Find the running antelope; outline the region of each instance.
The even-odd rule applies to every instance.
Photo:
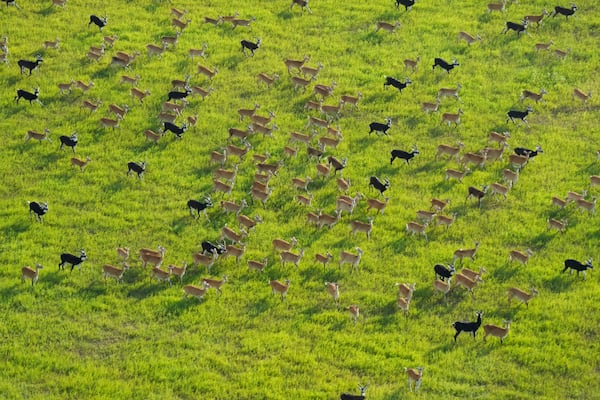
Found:
[[[534,297],[538,295],[538,291],[533,287],[531,287],[531,293],[528,293],[522,290],[515,287],[512,287],[507,290],[508,298],[508,302],[509,306],[513,298],[523,303],[528,307],[529,300]]]
[[[516,250],[514,250],[510,251],[509,256],[509,262],[515,261],[519,262],[524,265],[526,265],[528,261],[528,260],[533,254],[532,250],[528,248],[529,249],[526,249],[524,253],[520,251]]]

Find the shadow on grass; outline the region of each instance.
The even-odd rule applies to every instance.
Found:
[[[246,308],[246,314],[250,317],[255,317],[259,316],[269,310],[271,306],[271,302],[269,297],[263,297],[253,302],[249,302]]]
[[[490,274],[495,282],[502,283],[510,280],[519,272],[519,268],[507,262],[501,266],[495,268],[493,272]]]
[[[565,292],[570,289],[573,284],[578,281],[576,277],[568,276],[561,274],[560,271],[557,271],[556,275],[549,279],[543,281],[543,287],[548,290],[554,293],[558,293]]]
[[[206,300],[199,300],[193,297],[183,298],[169,302],[165,305],[164,312],[165,315],[174,316],[179,316],[190,309],[197,307],[203,304]]]
[[[154,282],[150,285],[142,286],[131,290],[128,292],[127,297],[131,297],[136,299],[141,300],[154,295],[164,290],[169,284],[157,284]]]
[[[16,237],[22,233],[27,232],[32,224],[25,220],[21,220],[14,223],[8,226],[4,227],[0,230],[3,234],[3,238],[7,239]]]

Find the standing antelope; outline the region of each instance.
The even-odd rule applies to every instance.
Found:
[[[92,161],[92,160],[88,155],[85,160],[80,159],[76,157],[71,158],[71,164],[74,166],[79,167],[82,172],[83,172],[88,163]]]
[[[277,280],[271,280],[269,283],[271,287],[273,296],[274,295],[278,293],[282,296],[281,297],[282,303],[285,299],[291,282],[290,280],[285,280],[285,284]]]
[[[421,385],[423,372],[424,371],[424,367],[418,367],[416,368],[411,368],[409,369],[405,368],[405,371],[407,375],[408,379],[409,390],[412,391],[412,385],[414,382],[415,391],[418,391]]]
[[[453,265],[456,260],[457,259],[461,261],[462,264],[462,258],[469,258],[473,261],[477,251],[480,243],[479,242],[475,242],[475,246],[474,248],[466,249],[457,249],[454,253],[452,263]]]
[[[325,282],[326,287],[328,292],[332,297],[337,307],[338,305],[339,307],[339,284],[334,282]]]
[[[363,254],[363,250],[358,247],[356,247],[357,254],[356,255],[352,253],[345,251],[340,252],[340,257],[339,268],[344,264],[350,264],[352,268],[352,271],[355,270],[358,272],[358,266],[360,262],[361,258]]]
[[[538,295],[538,291],[533,287],[531,287],[531,293],[528,293],[522,290],[515,287],[512,287],[507,290],[508,296],[508,302],[509,306],[512,299],[516,299],[523,303],[528,307],[528,301],[532,298]]]
[[[528,260],[533,254],[532,250],[528,248],[529,249],[526,249],[525,253],[521,252],[522,251],[514,250],[510,251],[508,259],[509,259],[509,262],[516,261],[520,262],[521,264],[526,265],[528,261]]]
[[[360,315],[360,309],[358,305],[351,305],[347,307],[349,308],[348,309],[355,325],[356,325],[357,322]]]
[[[504,338],[508,335],[510,327],[511,321],[506,319],[504,322],[505,326],[504,328],[492,324],[488,324],[483,327],[485,332],[484,337],[485,342],[488,335],[494,336],[499,338],[502,345]]]
[[[103,276],[105,281],[106,281],[108,277],[115,279],[117,283],[121,283],[122,281],[123,276],[125,272],[130,267],[125,263],[123,263],[123,268],[118,268],[108,264],[103,265]]]
[[[43,268],[43,266],[37,263],[35,263],[35,269],[32,268],[28,266],[23,267],[21,271],[22,273],[22,282],[23,282],[27,279],[31,280],[33,286],[37,283],[39,275],[39,270]]]

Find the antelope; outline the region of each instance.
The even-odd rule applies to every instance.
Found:
[[[230,23],[232,23],[233,20],[239,16],[239,12],[236,11],[234,14],[226,16],[219,16],[223,22]]]
[[[306,79],[296,76],[291,77],[291,79],[294,86],[294,91],[295,91],[300,87],[302,87],[304,93],[306,91],[306,87],[309,85],[312,80],[313,79]]]
[[[332,138],[325,136],[318,138],[318,142],[322,149],[324,150],[328,147],[337,148],[341,140],[338,138]]]
[[[443,200],[436,198],[432,198],[430,201],[432,206],[430,207],[433,209],[438,213],[440,213],[449,205],[450,201],[449,199]]]
[[[273,131],[278,130],[278,128],[277,124],[273,123],[272,127],[267,127],[257,122],[252,122],[251,127],[252,131],[258,133],[265,135],[263,136],[268,136],[272,138],[273,138]]]
[[[244,147],[238,147],[234,145],[231,144],[227,145],[224,151],[224,154],[238,157],[240,161],[242,161],[244,157],[248,152],[250,148],[250,144],[246,142]]]
[[[192,254],[193,261],[194,263],[194,267],[198,267],[200,264],[207,267],[208,273],[211,274],[211,269],[218,257],[218,253],[216,249],[213,248],[212,255],[206,255],[201,252],[199,252]]]
[[[229,239],[232,243],[236,243],[241,244],[241,240],[246,237],[247,237],[247,233],[244,229],[240,229],[240,233],[237,233],[225,225],[222,229],[221,232],[221,240]]]
[[[50,132],[49,128],[45,128],[43,133],[39,133],[35,131],[31,130],[27,130],[25,137],[25,141],[29,141],[31,139],[37,140],[41,143],[44,139],[51,143],[52,141],[49,136]]]
[[[341,212],[339,210],[335,210],[334,215],[326,214],[320,214],[317,226],[319,228],[326,226],[330,229],[338,222],[341,216]]]
[[[354,324],[356,324],[360,315],[360,310],[358,305],[351,305],[347,307],[353,320]],[[362,389],[367,390],[366,389],[366,387]],[[363,392],[362,390],[360,391]]]
[[[184,298],[187,298],[188,296],[192,296],[196,298],[200,301],[202,301],[204,296],[207,292],[207,288],[203,286],[204,287],[199,287],[192,285],[185,285],[183,288],[184,294]]]
[[[72,80],[68,83],[60,83],[57,85],[61,94],[63,94],[66,92],[71,93],[72,88],[76,81]]]
[[[436,217],[438,225],[443,225],[446,227],[446,231],[455,221],[457,216],[457,213],[453,213],[451,217],[446,216],[442,215],[437,215]]]
[[[475,247],[470,249],[458,249],[454,252],[453,256],[452,265],[456,261],[454,260],[459,259],[462,264],[462,258],[469,258],[473,261],[477,251],[480,243],[479,242],[475,242]]]
[[[565,59],[568,54],[570,54],[571,50],[569,49],[568,49],[565,51],[560,49],[556,49],[555,48],[554,53],[558,58]]]
[[[480,282],[484,282],[478,274],[474,279],[472,279],[466,276],[461,273],[457,273],[459,274],[455,274],[456,282],[456,286],[460,285],[461,286],[462,286],[470,292],[473,299],[475,299],[474,290],[474,289],[478,284]]]
[[[145,248],[140,249],[139,255],[142,260],[142,267],[146,267],[147,264],[150,264],[156,267],[158,267],[162,264],[165,252],[166,252],[165,248],[159,245],[158,247],[158,251]]]
[[[454,179],[458,180],[459,183],[462,183],[462,179],[469,173],[472,171],[468,168],[467,168],[463,171],[461,171],[453,169],[446,169],[445,172],[445,180]]]
[[[512,250],[509,254],[509,262],[516,261],[520,262],[521,264],[526,265],[528,261],[528,260],[533,254],[532,250],[528,248],[524,253],[520,251],[516,250]]]
[[[141,90],[136,88],[137,87],[132,87],[130,90],[131,95],[136,98],[141,102],[139,103],[143,103],[144,98],[145,98],[151,94],[149,90],[147,89],[144,91]]]
[[[324,178],[329,177],[331,167],[327,164],[320,163],[316,165],[317,172],[317,176],[319,176],[324,179]]]
[[[214,171],[213,176],[214,179],[223,179],[229,182],[233,182],[234,181],[238,171],[238,164],[236,164],[233,170],[229,170],[221,168],[218,169]]]
[[[159,266],[154,266],[151,273],[151,278],[154,278],[158,281],[168,282],[170,287],[172,283],[170,279],[172,270],[172,267],[169,267],[168,271],[166,271],[162,270]]]
[[[544,51],[549,51],[551,46],[555,43],[551,40],[547,43],[536,43],[534,46],[536,52],[541,50]]]
[[[318,209],[317,213],[312,212],[308,212],[307,215],[307,223],[310,224],[314,225],[318,227],[321,213],[320,209],[319,211]]]
[[[352,199],[351,198],[349,202],[348,199],[342,198],[338,198],[336,201],[336,211],[340,211],[340,216],[345,210],[348,214],[352,214],[353,211],[356,205],[356,202]]]
[[[355,236],[357,232],[364,232],[368,238],[366,239],[370,239],[370,235],[373,227],[373,217],[369,217],[368,219],[368,223],[361,222],[356,220],[351,222],[351,227],[352,235],[354,235]]]
[[[290,251],[294,246],[298,244],[297,238],[293,237],[292,237],[289,242],[282,239],[274,239],[272,242],[274,249],[279,252],[286,251]]]
[[[118,105],[113,103],[108,106],[109,111],[115,114],[116,118],[120,119],[124,119],[125,116],[129,110],[129,106],[126,104],[122,107],[118,106]]]
[[[117,249],[116,247],[117,256],[122,259],[123,263],[124,262],[129,258],[130,251],[128,247],[118,247]]]
[[[169,45],[174,46],[178,43],[178,37],[180,36],[181,32],[182,31],[177,31],[175,34],[175,36],[165,36],[161,37],[161,43]]]
[[[595,215],[595,209],[597,197],[593,197],[591,202],[583,199],[580,199],[576,200],[576,205],[580,208],[581,212],[588,211],[589,214],[594,215]]]
[[[485,154],[486,161],[492,162],[497,160],[499,159],[503,160],[503,154],[505,150],[508,146],[508,144],[504,143],[499,149],[491,148],[486,148],[481,152]]]
[[[345,193],[347,193],[350,187],[350,181],[349,179],[345,179],[341,177],[337,177],[339,178],[336,178],[336,183],[339,190]]]
[[[256,75],[257,83],[257,84],[261,84],[259,83],[262,82],[266,84],[269,89],[273,83],[279,79],[279,75],[277,74],[272,74],[270,77],[268,74],[264,73],[260,73]]]
[[[56,37],[54,41],[44,41],[43,45],[46,49],[50,48],[57,49],[59,48],[59,45],[60,39]]]
[[[317,253],[315,255],[315,260],[318,264],[319,263],[323,264],[323,268],[326,268],[326,266],[329,262],[333,260],[333,255],[329,252],[325,253],[327,254]]]
[[[427,224],[432,223],[435,218],[438,215],[434,212],[423,210],[418,210],[416,214],[417,219]]]
[[[439,107],[440,103],[438,99],[437,98],[435,103],[427,102],[423,102],[421,105],[421,110],[425,112],[427,114],[435,112],[437,112]]]
[[[325,285],[329,294],[333,299],[337,307],[339,304],[339,284],[334,282],[325,282]]]
[[[125,263],[123,263],[123,268],[118,268],[108,264],[103,265],[103,275],[105,282],[108,277],[114,278],[115,279],[117,283],[121,283],[124,272],[130,267]]]
[[[426,232],[427,224],[420,224],[416,222],[412,221],[406,224],[406,229],[407,233],[411,233],[411,236],[414,236],[415,233],[424,235],[426,241],[428,240]]]
[[[546,9],[543,9],[541,14],[539,15],[528,15],[524,17],[524,20],[526,20],[530,23],[536,23],[536,26],[539,26],[542,22],[544,17],[550,14],[548,12]]]
[[[340,254],[339,268],[344,264],[351,264],[351,271],[356,270],[358,273],[358,266],[360,262],[361,258],[363,254],[363,250],[358,247],[355,248],[357,254],[354,254],[347,251],[342,251]]]
[[[81,106],[81,108],[86,108],[90,110],[90,114],[91,112],[95,112],[102,103],[102,102],[98,100],[96,103],[93,102],[89,100],[84,100]]]
[[[75,86],[83,91],[84,93],[88,91],[91,87],[95,86],[93,81],[91,81],[87,84],[80,80],[79,80],[75,82]]]
[[[170,15],[172,15],[176,17],[177,18],[182,18],[187,12],[187,10],[180,10],[176,8],[171,8],[171,12]]]
[[[446,113],[442,114],[441,124],[446,123],[447,123],[450,127],[453,122],[456,126],[461,123],[460,122],[460,117],[463,113],[462,109],[460,108],[459,107],[458,113]]]
[[[486,156],[484,152],[484,154],[478,154],[470,152],[464,154],[461,160],[461,165],[473,164],[475,166],[483,166],[486,160]]]
[[[161,138],[163,134],[162,132],[158,133],[157,133],[149,129],[144,131],[144,136],[146,137],[146,141],[151,141],[155,143],[157,143],[160,138]]]
[[[543,95],[548,93],[545,89],[541,88],[539,93],[537,93],[527,90],[523,90],[519,99],[519,101],[522,101],[527,98],[535,101],[536,103],[540,101],[543,101]]]
[[[255,17],[251,17],[251,18],[247,20],[245,19],[238,19],[236,18],[231,21],[234,30],[237,26],[242,26],[249,27],[251,31],[252,30],[251,23],[257,19]]]
[[[82,172],[83,172],[88,163],[92,161],[92,160],[88,155],[85,160],[80,159],[75,157],[71,158],[71,164],[74,166],[79,167]]]
[[[469,46],[473,43],[477,41],[481,41],[482,39],[480,35],[478,33],[475,37],[468,33],[463,31],[460,31],[458,35],[458,40],[464,40],[468,45]]]
[[[237,128],[229,128],[228,130],[229,136],[228,140],[229,140],[234,137],[241,139],[244,143],[247,143],[247,137],[254,133],[250,124],[249,126],[247,126],[246,130],[244,130]]]
[[[321,96],[321,100],[323,101],[333,93],[333,91],[337,84],[335,81],[332,81],[331,85],[327,86],[319,84],[320,85],[315,85],[313,89],[315,96]]]
[[[504,169],[502,172],[503,179],[511,186],[515,185],[519,177],[518,170],[515,172],[509,169]]]
[[[456,88],[443,88],[439,89],[436,99],[440,100],[445,97],[453,97],[457,100],[461,100],[459,98],[458,92],[462,87],[461,83],[459,81]]]
[[[382,29],[391,33],[395,33],[396,29],[400,27],[400,23],[401,22],[397,21],[393,24],[386,22],[382,21],[378,21],[377,23],[376,21],[376,27],[375,31],[377,32]]]
[[[299,149],[288,146],[285,146],[283,150],[284,154],[288,157],[293,158],[291,157],[296,157],[298,150]]]
[[[507,290],[508,298],[508,302],[509,306],[513,298],[523,303],[528,307],[529,300],[534,297],[538,295],[538,291],[533,287],[531,287],[531,293],[528,293],[522,290],[515,287],[512,287]]]
[[[494,336],[499,338],[502,345],[504,338],[508,335],[510,327],[511,321],[509,320],[504,320],[505,327],[503,328],[492,324],[488,324],[483,327],[485,332],[484,337],[484,343],[488,335]]]
[[[340,103],[342,107],[348,104],[352,105],[353,110],[358,108],[357,104],[362,97],[362,93],[361,92],[357,92],[356,96],[348,95],[342,95],[340,98]]]
[[[492,130],[489,134],[489,141],[498,143],[501,146],[505,146],[503,145],[507,144],[507,139],[511,138],[510,137],[510,133],[507,131],[500,133],[493,131]]]
[[[503,0],[499,3],[488,3],[487,6],[488,12],[497,11],[504,12],[505,10],[506,0]]]
[[[279,168],[283,165],[283,161],[279,161],[278,163],[274,164],[260,163],[256,164],[258,171],[262,173],[269,173],[273,175],[277,176],[277,172]]]
[[[209,69],[209,68],[199,64],[197,67],[197,74],[201,74],[208,78],[211,82],[212,81],[214,77],[218,72],[218,68],[214,66],[213,70]]]
[[[104,127],[105,128],[110,128],[114,130],[115,128],[119,127],[119,121],[121,120],[117,119],[105,118],[104,117],[99,120],[100,125]]]
[[[590,178],[590,186],[600,186],[600,176],[596,175],[591,175]]]
[[[285,264],[289,262],[290,263],[294,264],[297,268],[299,267],[299,263],[302,258],[304,254],[304,249],[300,249],[299,253],[295,254],[289,251],[283,251],[279,254],[282,267],[285,267]]]
[[[551,229],[553,228],[557,230],[563,234],[566,229],[567,225],[567,221],[566,220],[560,221],[556,219],[552,218],[551,218],[547,220],[547,229]]]
[[[408,317],[409,308],[410,304],[410,300],[403,297],[398,297],[397,300],[397,307],[403,311],[405,315],[405,317]]]
[[[584,102],[585,104],[591,97],[591,92],[585,93],[581,90],[577,88],[576,87],[573,91],[572,96],[573,99],[576,98]]]
[[[281,298],[282,302],[284,301],[290,286],[291,281],[286,279],[284,283],[283,283],[277,280],[271,280],[269,283],[271,287],[273,295],[278,294],[277,293],[281,295]]]
[[[381,212],[381,215],[383,215],[386,207],[389,201],[389,197],[385,197],[383,201],[376,199],[367,199],[367,212],[371,210],[371,209],[375,209],[377,213],[377,211]]]
[[[207,23],[215,25],[217,25],[223,22],[223,20],[221,16],[215,19],[216,18],[206,17],[207,16],[203,17],[203,23]]]
[[[509,163],[519,170],[525,166],[528,162],[529,161],[529,157],[516,154],[510,154],[509,157]]]
[[[445,280],[444,281],[439,279],[434,280],[433,284],[434,290],[438,291],[442,293],[445,299],[448,292],[450,291],[451,287],[451,278],[449,278]]]
[[[313,195],[311,193],[309,196],[299,195],[296,196],[296,200],[302,205],[306,206],[307,207],[311,205]]]
[[[238,109],[239,119],[240,123],[246,117],[250,118],[251,117],[256,114],[257,110],[260,108],[260,104],[256,103],[255,103],[253,108],[249,109]]]
[[[290,131],[290,136],[289,141],[291,142],[295,141],[296,142],[300,142],[308,144],[310,144],[311,140],[312,140],[312,136],[303,134],[298,132],[292,131],[291,133]]]
[[[307,156],[309,159],[314,158],[316,158],[318,162],[319,161],[323,155],[324,151],[323,149],[319,148],[312,147],[307,145]]]
[[[508,191],[510,190],[510,185],[506,186],[503,185],[499,183],[492,183],[490,186],[490,191],[491,195],[502,195],[505,200],[506,200]]]
[[[221,201],[220,205],[223,209],[224,214],[225,213],[235,213],[236,216],[238,216],[242,209],[247,207],[248,205],[245,199],[242,199],[240,203],[239,204],[231,201]]]
[[[38,282],[39,274],[39,270],[44,268],[43,267],[43,266],[37,263],[35,263],[35,269],[32,268],[28,266],[26,266],[21,269],[22,275],[22,282],[23,282],[27,279],[31,280],[33,286]]]
[[[454,157],[458,162],[458,156],[461,149],[464,148],[464,145],[460,140],[455,147],[443,144],[438,145],[437,150],[436,157],[435,155],[436,160],[439,156],[446,155],[450,156],[450,158]]]
[[[249,271],[253,269],[262,272],[263,269],[267,266],[268,260],[266,257],[262,262],[260,261],[252,260],[248,260],[248,267]]]
[[[237,247],[233,245],[226,245],[226,251],[223,256],[224,258],[231,257],[235,257],[236,261],[236,264],[239,264],[239,262],[245,251],[246,246],[242,245],[241,247]]]
[[[395,283],[395,286],[397,286],[399,290],[398,297],[402,297],[408,300],[409,301],[411,300],[416,286],[416,283],[409,284],[405,283]]]
[[[163,42],[162,41],[162,46],[158,46],[153,44],[148,44],[147,43],[146,48],[148,52],[148,56],[151,57],[155,55],[159,57],[164,53],[167,47],[167,43]]]
[[[301,74],[301,68],[304,64],[310,60],[310,56],[306,55],[303,56],[305,57],[301,60],[288,59],[284,60],[284,63],[287,69],[290,74],[293,69],[297,69]]]
[[[415,368],[411,368],[409,369],[405,368],[405,371],[407,375],[408,379],[409,390],[412,391],[412,384],[414,383],[415,387],[415,391],[419,390],[422,381],[422,377],[424,369],[424,367],[419,367]]]
[[[322,105],[321,108],[321,112],[326,115],[329,120],[330,116],[332,120],[340,117],[340,114],[342,105],[341,101],[336,105]]]
[[[576,202],[579,200],[583,200],[587,194],[587,190],[583,190],[581,194],[576,192],[570,191],[567,193],[566,200],[568,202]]]
[[[170,102],[167,101],[162,104],[161,109],[164,112],[173,112],[179,116],[185,107],[186,106],[186,102],[182,102],[182,104],[178,104]]]
[[[202,281],[204,287],[209,288],[214,288],[217,295],[221,294],[221,288],[226,281],[227,283],[227,275],[224,275],[220,280],[208,278],[203,278]]]
[[[256,215],[252,218],[248,217],[244,215],[237,215],[236,219],[237,219],[238,223],[246,228],[247,231],[251,230],[260,222],[262,222],[262,218],[258,215]]]
[[[63,7],[63,9],[66,5],[67,0],[52,0],[52,5],[54,6]]]
[[[109,45],[111,47],[113,47],[114,43],[119,39],[117,35],[113,35],[109,36],[105,36],[103,37],[103,41]]]
[[[420,61],[420,56],[416,56],[418,57],[415,59],[406,59],[402,62],[404,62],[405,69],[409,69],[409,68],[414,71],[416,71],[418,67],[418,65]]]
[[[271,194],[273,189],[271,187],[268,192],[264,192],[259,190],[253,189],[251,190],[250,194],[253,199],[256,199],[260,201],[263,205],[264,206],[269,198]]]
[[[299,190],[303,190],[308,193],[308,184],[313,180],[309,177],[306,177],[305,179],[297,177],[292,179],[292,184],[295,189]]]
[[[191,58],[193,63],[195,57],[207,58],[206,57],[206,53],[205,53],[208,46],[208,44],[207,43],[203,43],[201,49],[199,49],[193,48],[189,49],[188,54]]]
[[[185,22],[177,18],[173,18],[171,22],[174,29],[179,29],[179,31],[183,31],[188,26],[191,21],[188,17]]]
[[[211,86],[207,89],[203,88],[199,86],[193,86],[189,89],[191,89],[191,94],[194,95],[200,95],[204,101],[214,90]]]
[[[225,183],[216,179],[213,179],[213,191],[216,192],[221,192],[223,196],[224,195],[226,194],[231,195],[231,194],[234,184],[232,181],[230,184]]]

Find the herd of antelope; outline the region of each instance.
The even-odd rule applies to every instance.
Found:
[[[393,213],[385,209],[398,210],[398,197],[377,195],[363,182],[352,182],[343,171],[354,167],[344,152],[348,148],[340,128],[343,117],[359,110],[363,93],[339,88],[344,83],[333,80],[316,82],[327,70],[325,60],[313,59],[311,55],[301,53],[281,59],[278,71],[259,72],[255,77],[256,85],[263,90],[288,90],[296,99],[311,93],[304,106],[306,124],[301,132],[277,126],[275,112],[253,101],[238,109],[233,118],[243,127],[229,127],[220,149],[211,149],[208,163],[212,169],[212,195],[221,199],[212,210],[203,213],[235,215],[238,228],[222,226],[218,246],[210,251],[191,251],[181,263],[163,267],[164,257],[172,257],[161,245],[156,249],[140,248],[138,256],[142,268],[150,267],[149,278],[171,286],[173,276],[181,286],[184,296],[202,300],[212,287],[219,297],[228,278],[203,277],[199,283],[184,284],[191,272],[205,270],[212,276],[214,269],[223,270],[230,267],[224,260],[231,256],[236,265],[246,256],[246,246],[261,246],[254,241],[253,232],[262,222],[261,215],[243,214],[250,209],[274,209],[272,197],[281,195],[280,190],[294,194],[296,211],[305,216],[306,228],[319,235],[333,230],[363,244],[375,242]],[[534,150],[518,147],[509,132],[491,132],[486,136],[492,144],[480,149],[471,149],[459,140],[454,143],[440,143],[430,158],[444,165],[440,185],[464,185],[464,204],[476,199],[480,208],[485,203],[497,206],[508,203],[522,171],[533,169],[534,157],[543,152],[540,146]],[[145,60],[162,58],[166,52],[175,52],[180,39],[196,26],[183,9],[171,8],[173,34],[160,37],[159,43],[149,43],[142,49],[128,53],[112,50],[122,40],[116,35],[104,36],[102,42],[90,47],[86,54],[89,64],[102,63],[106,54],[112,53],[109,68],[123,72],[118,85],[125,85],[131,97],[131,104],[108,103],[105,116],[99,118],[99,126],[110,133],[119,129],[130,111],[151,107],[143,102],[153,95],[149,89],[138,87],[145,82],[140,75],[127,72]],[[319,244],[321,251],[311,256],[295,237],[272,239],[273,253],[263,250],[263,257],[247,258],[248,273],[267,276],[277,262],[290,277],[301,268],[317,265],[324,270],[332,263],[339,271],[347,265],[347,274],[369,274],[371,255],[358,246],[332,253],[333,249]],[[195,128],[199,114],[189,112],[187,107],[197,95],[206,102],[220,79],[219,66],[205,61],[210,54],[208,43],[186,51],[194,64],[196,58],[202,59],[192,73],[171,81],[170,90],[182,89],[186,95],[161,103],[156,121],[172,123],[179,121]],[[406,222],[405,240],[436,241],[464,215],[462,204],[453,205],[450,200],[432,197],[429,205],[415,208],[415,219]],[[452,102],[451,110],[441,114],[440,124],[458,130],[462,117],[468,118],[462,107],[461,91],[472,88],[465,81],[439,87],[433,101],[420,103],[421,110],[429,116]],[[548,206],[567,210],[572,204],[591,218],[595,215],[596,197],[591,193],[600,183],[600,176],[592,175],[587,190],[548,198]],[[450,278],[433,280],[433,295],[441,291],[445,302],[452,288],[462,286],[475,301],[475,290],[482,282],[483,267],[477,272],[464,267]],[[70,77],[57,85],[61,97],[93,94],[102,83]],[[355,325],[361,317],[360,306],[343,298],[345,282],[326,282],[323,294],[331,297],[337,309],[342,298]],[[121,267],[106,263],[102,267],[102,277],[128,283],[129,248],[118,247],[117,254]],[[254,17],[239,18],[239,13],[230,16],[204,17],[203,24],[214,25],[231,24],[231,29],[250,31],[262,23]],[[265,286],[283,302],[298,289],[289,276],[264,278]],[[407,319],[416,284],[398,283],[397,306]],[[281,158],[252,150],[255,143],[272,140],[283,132],[289,138],[286,147],[269,149],[273,155],[282,154]],[[289,165],[302,156],[301,147],[306,148],[306,159],[314,166],[309,174],[286,179],[292,169]],[[475,182],[473,176],[494,163],[503,163],[508,160],[495,182]],[[508,304],[514,299],[526,305],[538,292],[533,286],[527,291],[512,286],[508,291]],[[527,249],[510,251],[506,263],[519,263],[518,268],[525,268],[534,251]],[[522,91],[517,101],[543,105],[546,89]],[[503,340],[508,334],[511,322],[506,320],[505,327],[486,325],[484,338],[491,335]],[[474,248],[456,250],[452,263],[473,261],[478,248],[478,242]],[[34,267],[22,267],[22,279],[37,283],[42,266],[36,263]],[[81,108],[91,115],[103,106],[102,100],[86,98],[81,101]],[[567,219],[548,218],[547,227],[563,234],[568,230]],[[46,127],[43,133],[28,130],[24,140],[50,141],[51,130]],[[375,30],[393,33],[400,29],[400,22],[376,21]],[[457,38],[470,47],[483,39],[480,35],[460,31]],[[419,388],[423,372],[421,368],[406,370],[410,385]],[[150,129],[143,130],[144,140],[157,143],[165,133],[156,124],[158,133]],[[591,92],[573,88],[571,98],[586,104],[591,100]],[[71,158],[71,164],[83,172],[92,160],[90,156]],[[547,13],[544,9],[541,14],[527,16],[523,19],[542,28]],[[323,187],[337,188],[338,194],[327,203],[319,194]],[[404,59],[405,71],[415,73],[421,59]],[[44,48],[61,52],[57,38],[43,42]],[[503,11],[507,1],[487,4],[489,12]],[[548,51],[554,42],[534,44],[535,52]],[[241,163],[249,153],[254,163],[252,172]],[[242,188],[244,180],[237,178],[253,176],[252,184]],[[309,1],[293,1],[305,10]],[[0,50],[8,56],[6,40]],[[241,189],[245,194],[244,198],[235,198]],[[507,154],[512,146],[515,154]]]

